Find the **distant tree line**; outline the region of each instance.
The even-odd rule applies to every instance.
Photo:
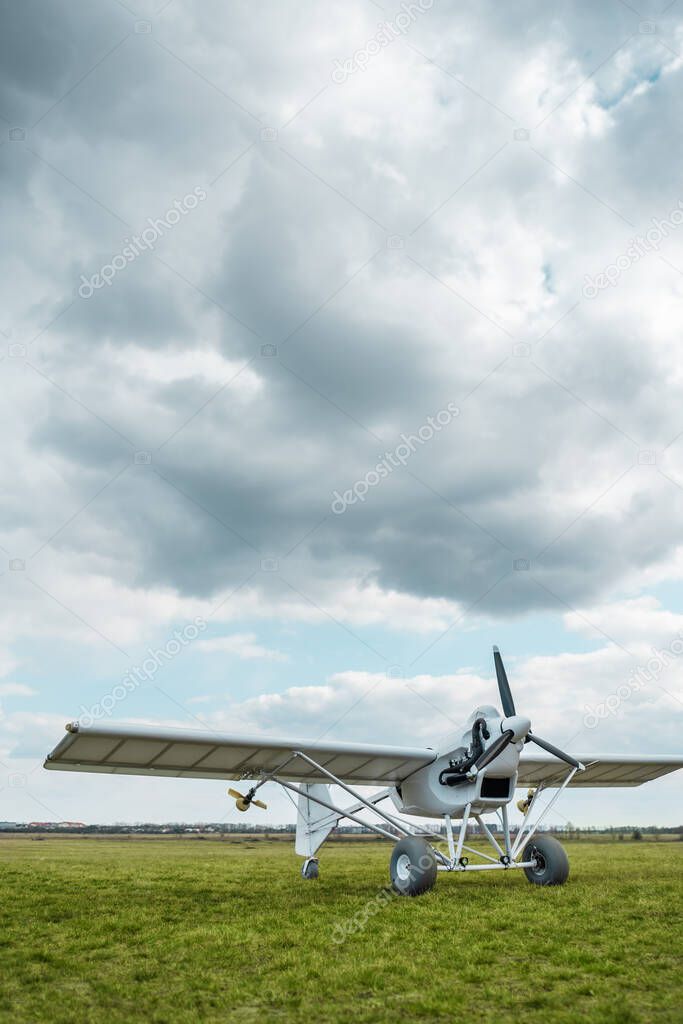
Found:
[[[163,823],[118,823],[107,825],[66,822],[32,822],[28,823],[0,821],[0,832],[33,834],[49,832],[58,834],[105,835],[137,834],[154,835],[208,834],[294,834],[296,827],[294,823],[282,825],[269,825],[241,822],[185,823],[181,822]],[[632,825],[579,827],[568,821],[565,825],[550,825],[541,830],[576,840],[598,835],[620,841],[627,839],[639,841],[646,837],[677,836],[683,841],[683,826],[636,826]],[[372,835],[372,829],[354,825],[341,825],[334,830],[337,835]],[[432,831],[445,835],[445,826],[430,826]],[[482,834],[480,827],[474,823],[470,828],[470,834]],[[496,823],[488,825],[492,831],[499,832],[501,827]],[[386,825],[388,831],[399,832]]]

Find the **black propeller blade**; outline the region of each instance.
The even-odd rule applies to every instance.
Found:
[[[499,692],[504,715],[510,717],[516,714],[515,705],[501,656],[498,647],[494,646],[493,651]],[[581,768],[581,764],[574,758],[548,742],[528,731],[525,742],[531,741],[576,769]],[[502,740],[497,740],[482,756],[476,767],[480,768],[489,763],[511,741],[509,740],[497,749],[491,757],[487,756]]]
[[[501,656],[498,647],[493,647],[494,660],[500,697],[503,710],[506,717],[510,717],[516,714],[515,706],[511,691]]]
[[[526,740],[533,742],[555,756],[564,761],[571,766],[577,768],[581,768],[580,762],[570,755],[566,753],[547,741],[528,731]]]
[[[506,730],[498,737],[490,745],[480,756],[475,763],[474,767],[479,770],[485,767],[495,759],[509,745],[513,738],[514,734],[512,730]]]

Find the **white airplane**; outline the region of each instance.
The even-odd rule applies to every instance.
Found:
[[[441,749],[235,736],[195,730],[154,729],[128,725],[67,725],[67,734],[44,761],[46,769],[142,775],[253,781],[246,794],[229,789],[239,811],[268,806],[255,796],[270,781],[297,796],[296,853],[303,857],[302,876],[308,879],[318,878],[318,851],[332,830],[345,818],[396,842],[389,862],[392,887],[402,895],[417,896],[433,888],[439,869],[453,872],[523,869],[529,882],[539,885],[561,885],[568,879],[569,865],[565,850],[555,838],[537,830],[565,787],[634,787],[683,767],[683,756],[661,755],[628,756],[567,754],[532,732],[529,718],[517,714],[500,652],[494,646],[494,659],[503,716],[492,705],[476,708],[461,731]],[[407,823],[400,815],[444,820],[448,854],[433,844],[444,842],[443,834]],[[527,796],[516,804],[524,818],[516,831],[511,829],[508,808],[517,787],[528,787]],[[467,831],[476,821],[492,852],[484,852],[467,844]],[[353,804],[340,808],[333,800],[330,786],[337,786],[353,797]],[[483,818],[496,813],[502,827],[498,838]],[[371,824],[359,816],[369,810],[378,821]],[[364,796],[357,787],[384,787]],[[541,810],[541,796],[547,789],[553,794]],[[389,799],[396,814],[378,806]],[[528,742],[544,752],[527,753]],[[460,822],[454,836],[453,820]]]

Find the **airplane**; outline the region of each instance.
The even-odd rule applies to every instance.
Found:
[[[419,896],[433,888],[439,871],[461,872],[521,869],[530,883],[543,886],[563,885],[569,878],[569,861],[558,839],[538,829],[566,787],[634,787],[683,767],[683,755],[570,755],[532,732],[530,718],[518,714],[500,652],[492,648],[502,712],[486,704],[475,709],[463,727],[439,749],[230,735],[198,730],[154,729],[127,724],[67,724],[66,734],[45,760],[45,769],[140,775],[251,781],[248,792],[227,789],[240,812],[268,806],[256,796],[266,783],[273,782],[297,799],[295,853],[304,858],[300,874],[308,880],[319,878],[319,848],[342,819],[357,823],[394,842],[389,868],[391,884],[398,895]],[[448,853],[436,846],[444,841],[443,832],[406,822],[402,815],[443,821]],[[523,820],[516,830],[511,827],[509,807],[519,786],[529,791],[517,804]],[[489,852],[473,847],[467,831],[476,822]],[[354,798],[345,808],[335,804],[331,790],[335,785]],[[501,829],[492,829],[483,817],[497,814]],[[358,789],[379,786],[380,790],[364,796]],[[361,819],[360,814],[373,811],[374,822]],[[542,794],[553,793],[541,810]],[[378,806],[389,799],[393,810]],[[528,752],[529,743],[541,751]]]

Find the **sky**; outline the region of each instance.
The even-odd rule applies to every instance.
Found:
[[[576,753],[681,753],[683,716],[683,429],[680,303],[683,290],[683,188],[680,183],[683,58],[683,12],[676,2],[479,3],[270,0],[261,3],[103,0],[86,5],[28,2],[4,6],[0,36],[0,214],[4,230],[0,350],[4,483],[0,508],[0,820],[238,821],[221,781],[119,778],[43,771],[42,762],[70,721],[99,709],[105,720],[289,737],[434,746],[479,704],[497,701],[491,645],[502,650],[518,707],[540,735]],[[584,824],[680,824],[680,775],[638,789],[565,793],[554,820]],[[290,802],[274,791],[259,821],[292,821]]]

